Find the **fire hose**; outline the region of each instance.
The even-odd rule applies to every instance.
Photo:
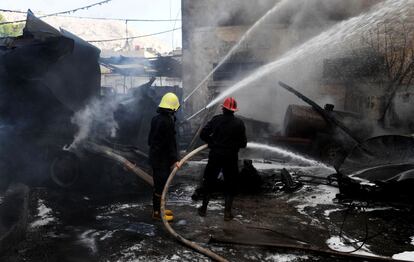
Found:
[[[224,262],[229,262],[226,259],[207,249],[202,247],[195,243],[186,239],[177,233],[169,224],[165,219],[165,200],[168,189],[179,168],[176,166],[171,172],[167,181],[164,187],[161,199],[161,215],[163,223],[167,231],[179,241],[200,253],[205,255],[217,261]],[[147,174],[142,170],[132,163],[125,158],[113,152],[110,148],[103,146],[90,142],[84,143],[84,147],[90,151],[101,154],[119,163],[123,166],[137,175],[146,182],[153,187],[153,181],[152,177]],[[203,150],[207,148],[207,144],[199,147],[192,151],[181,159],[178,166],[181,166],[192,157]]]
[[[170,174],[168,179],[164,187],[161,198],[161,217],[164,225],[167,231],[179,241],[198,252],[202,254],[207,256],[216,261],[224,262],[228,262],[228,260],[215,253],[208,249],[202,247],[194,242],[190,241],[186,239],[180,235],[172,228],[168,222],[165,217],[165,201],[168,189],[178,170],[180,166],[181,166],[192,157],[203,150],[207,148],[207,145],[204,145],[197,148],[189,153],[180,160],[178,166],[175,167]]]
[[[161,198],[161,217],[166,230],[179,241],[198,252],[209,257],[215,261],[224,262],[228,262],[228,260],[215,253],[208,249],[202,247],[196,243],[186,239],[177,233],[170,225],[165,218],[165,201],[168,189],[179,168],[192,157],[203,150],[207,148],[207,145],[203,145],[192,151],[182,158],[177,166],[171,172],[163,190]],[[352,254],[330,250],[326,250],[312,246],[302,245],[289,245],[277,243],[259,243],[243,242],[235,240],[219,239],[212,237],[211,236],[210,243],[227,243],[243,245],[263,246],[270,247],[288,248],[306,251],[323,253],[328,255],[332,255],[356,258],[356,259],[360,259],[388,261],[401,261],[383,257],[371,257],[358,254]],[[117,162],[137,175],[151,186],[153,186],[153,182],[152,177],[147,174],[142,170],[121,156],[112,151],[110,148],[89,142],[83,146],[90,151],[101,154]]]

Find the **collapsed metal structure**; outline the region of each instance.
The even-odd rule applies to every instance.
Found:
[[[92,97],[98,96],[100,91],[100,70],[98,62],[100,50],[63,29],[59,31],[37,18],[28,10],[26,25],[21,36],[0,39],[0,134],[2,146],[0,146],[2,173],[7,178],[2,180],[6,185],[12,181],[20,181],[37,184],[45,181],[50,164],[64,145],[69,143],[76,131],[76,127],[70,122],[73,113],[86,105]],[[38,170],[35,176],[32,170]]]
[[[122,186],[134,185],[130,180],[113,176],[109,173],[121,173],[126,172],[121,168],[116,168],[117,163],[105,161],[105,155],[90,146],[81,146],[76,150],[63,150],[66,146],[71,144],[80,127],[73,122],[74,114],[87,108],[90,104],[97,103],[104,107],[108,104],[115,104],[113,116],[118,125],[117,135],[113,138],[108,136],[98,119],[91,119],[90,127],[92,136],[88,138],[96,145],[110,149],[133,163],[137,163],[146,170],[147,135],[150,127],[150,119],[155,115],[159,99],[167,92],[174,92],[181,98],[182,90],[177,87],[152,87],[156,76],[164,76],[177,77],[181,75],[179,63],[170,57],[159,57],[139,62],[147,65],[148,72],[140,76],[154,76],[146,83],[132,89],[126,94],[106,94],[102,92],[100,64],[113,65],[120,62],[118,58],[100,59],[100,50],[77,36],[63,29],[58,30],[37,18],[29,10],[23,36],[0,38],[0,139],[0,167],[3,171],[0,187],[4,187],[13,182],[21,182],[31,185],[46,185],[52,182],[60,186],[89,190],[88,185],[102,180],[103,175],[109,177],[109,184]],[[123,74],[134,73],[127,71],[112,66],[116,72]],[[88,164],[97,161],[103,165],[92,165]]]
[[[405,204],[413,205],[414,195],[414,139],[408,136],[392,135],[373,137],[363,142],[360,147],[355,147],[345,159],[338,169],[338,181],[342,198],[356,198],[366,200],[372,200],[390,203]],[[368,152],[362,148],[369,148]]]
[[[396,204],[414,204],[413,200],[414,194],[412,189],[414,185],[414,138],[410,136],[396,135],[386,135],[363,140],[352,130],[348,129],[344,123],[337,119],[337,117],[328,110],[324,110],[311,100],[293,88],[284,83],[278,83],[284,88],[312,106],[312,107],[331,127],[336,127],[343,131],[351,140],[336,140],[341,143],[345,154],[337,155],[333,163],[337,173],[337,178],[340,191],[339,197],[342,199],[354,199],[385,202]]]

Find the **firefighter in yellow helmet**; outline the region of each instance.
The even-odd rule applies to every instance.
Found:
[[[149,159],[153,172],[154,187],[153,196],[153,212],[152,217],[155,219],[161,219],[160,206],[162,192],[171,170],[171,168],[178,164],[178,156],[176,138],[175,124],[176,120],[175,116],[175,112],[179,109],[180,105],[178,97],[173,93],[166,93],[162,98],[157,111],[158,114],[151,120],[151,128],[148,139],[148,145],[150,146],[149,155]],[[171,210],[166,210],[165,214],[167,221],[173,221],[173,215]]]

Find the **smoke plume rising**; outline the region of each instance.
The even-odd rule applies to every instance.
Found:
[[[72,123],[78,125],[78,130],[71,145],[66,149],[76,149],[79,143],[80,143],[86,139],[95,139],[111,137],[115,137],[118,128],[118,124],[114,118],[114,113],[119,102],[115,99],[110,100],[108,99],[97,100],[99,99],[94,99],[81,110],[75,113],[71,120]]]
[[[249,87],[244,90],[233,94],[238,97],[241,102],[241,113],[253,118],[279,123],[288,103],[292,101],[283,91],[275,93],[271,88],[277,88],[276,84],[278,80],[283,80],[297,87],[303,92],[311,98],[319,102],[318,100],[327,100],[327,96],[321,96],[319,88],[322,80],[323,66],[324,59],[328,58],[332,59],[342,57],[360,40],[361,35],[371,29],[376,25],[383,22],[387,19],[394,17],[406,17],[410,4],[408,1],[388,1],[381,3],[371,11],[337,24],[324,32],[301,45],[285,53],[275,60],[260,68],[240,81],[224,92],[212,102],[208,105],[210,106],[222,100],[226,95],[232,95],[234,91],[239,90],[243,87]],[[256,112],[253,108],[261,107]],[[269,112],[273,112],[273,116],[269,116]],[[244,103],[246,110],[242,111]],[[300,18],[295,20],[302,21]]]
[[[281,1],[228,1],[214,12],[214,16],[204,16],[200,13],[202,24],[208,24],[210,28],[200,28],[195,31],[192,41],[199,44],[194,46],[194,74],[191,74],[193,79],[199,81],[192,83],[193,87],[199,85],[205,77],[211,73],[210,60],[213,55],[205,45],[220,52],[217,63],[227,62],[232,63],[242,60],[245,62],[261,60],[265,63],[271,62],[305,41],[341,21],[357,15],[369,9],[374,2],[378,3],[381,1],[362,1],[356,0],[348,1],[332,0],[303,0],[295,1],[283,0]],[[278,105],[281,101],[285,104],[298,101],[287,96],[277,101],[275,97],[280,97],[281,93],[274,89],[275,80],[270,77],[263,77],[259,83],[255,83],[254,92],[242,91],[236,94],[242,108],[241,113],[246,116],[261,120],[269,121],[269,111],[278,116],[270,118],[271,122],[279,122],[283,115]],[[228,43],[217,41],[216,37],[211,29],[216,26],[234,26],[246,24],[250,28],[242,38],[232,40],[226,35]],[[306,61],[299,63],[303,72],[299,78],[308,79],[297,83],[301,85],[306,83],[308,90],[315,88],[313,80],[320,79],[321,69],[317,72],[317,67],[312,65],[312,61]],[[233,81],[236,82],[247,76],[243,74],[233,75]],[[296,64],[292,69],[292,79],[298,80]],[[234,45],[227,54],[222,52],[224,46],[230,44]],[[243,111],[243,103],[247,109]],[[206,105],[209,101],[201,103]],[[322,100],[328,100],[324,96]]]

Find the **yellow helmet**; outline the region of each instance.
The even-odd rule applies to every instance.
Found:
[[[170,93],[167,93],[163,96],[159,105],[160,108],[168,109],[172,110],[177,111],[180,106],[179,100],[177,96],[173,93],[169,92]]]

